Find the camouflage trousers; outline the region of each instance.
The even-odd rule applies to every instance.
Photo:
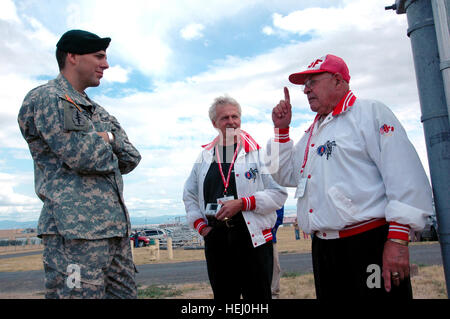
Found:
[[[43,235],[44,253],[43,258],[45,274],[45,297],[51,299],[61,299],[71,298],[78,299],[87,298],[92,299],[137,298],[137,288],[135,280],[135,267],[133,262],[129,237],[119,237],[95,240],[88,240],[80,239],[68,240],[59,235]]]

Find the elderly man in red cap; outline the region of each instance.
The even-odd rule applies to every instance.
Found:
[[[349,89],[350,76],[346,63],[339,57],[329,54],[311,62],[305,71],[289,75],[290,82],[303,86],[303,91],[307,96],[311,109],[316,115],[314,121],[303,136],[295,145],[288,135],[292,112],[288,88],[284,88],[285,97],[273,110],[272,117],[275,128],[275,142],[279,148],[279,170],[272,175],[281,186],[296,187],[297,211],[298,220],[302,229],[314,235],[312,245],[313,265],[317,298],[321,299],[342,298],[413,298],[409,274],[408,234],[410,229],[419,230],[424,227],[426,217],[432,213],[432,200],[431,187],[419,158],[399,121],[387,107],[378,101],[360,99]]]

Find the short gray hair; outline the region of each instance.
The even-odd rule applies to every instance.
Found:
[[[227,95],[224,96],[216,97],[209,109],[209,116],[211,120],[211,121],[215,121],[217,113],[217,107],[227,105],[232,105],[236,107],[237,107],[239,115],[241,116],[241,107],[239,103],[233,98]]]

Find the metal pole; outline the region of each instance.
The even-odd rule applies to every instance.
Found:
[[[440,63],[434,19],[430,0],[396,0],[396,4],[390,9],[395,9],[398,14],[407,13],[408,27],[407,35],[410,37],[411,43],[422,115],[422,120],[426,142],[432,187],[438,225],[439,241],[440,241],[447,291],[449,297],[450,285],[450,165],[450,126],[442,74],[440,68]]]
[[[432,0],[432,7],[437,39],[438,48],[440,59],[440,68],[442,75],[443,79],[447,105],[448,112],[450,115],[450,0]]]

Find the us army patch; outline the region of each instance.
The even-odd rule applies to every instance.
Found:
[[[69,102],[65,101],[63,101],[64,109],[64,129],[70,131],[86,131],[90,128],[90,124],[86,117]]]

